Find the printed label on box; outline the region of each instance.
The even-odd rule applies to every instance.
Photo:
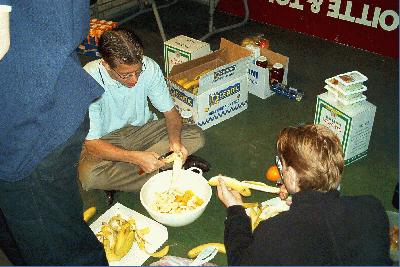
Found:
[[[344,154],[345,166],[366,156],[372,131],[376,107],[372,104],[366,101],[357,103],[349,106],[344,106],[340,104],[328,92],[322,94],[317,97],[316,111],[314,123],[324,125],[337,134],[342,144]]]
[[[317,114],[315,119],[316,123],[325,125],[334,132],[339,138],[342,144],[344,155],[346,152],[348,139],[352,120],[350,117],[344,114],[326,102],[318,98],[317,103]]]

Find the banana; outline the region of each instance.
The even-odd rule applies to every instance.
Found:
[[[125,239],[124,243],[120,249],[120,250],[115,249],[115,254],[118,256],[123,257],[128,253],[132,246],[133,242],[135,238],[135,234],[134,231],[129,231]]]
[[[258,202],[245,202],[241,205],[245,208],[251,208],[258,207],[259,203],[258,205]]]
[[[211,178],[208,182],[211,186],[215,186],[219,185],[219,183],[218,179],[221,178],[225,181],[226,186],[239,192],[241,195],[246,196],[250,196],[251,194],[251,192],[249,188],[245,186],[239,181],[237,179],[224,176],[220,175],[219,175]]]
[[[194,80],[187,82],[182,85],[182,86],[185,90],[189,90],[193,87],[198,87],[199,85],[199,80]]]
[[[96,207],[92,207],[88,208],[85,212],[84,210],[83,216],[83,220],[86,222],[88,222],[93,216],[96,212]]]
[[[196,76],[195,76],[194,80],[199,80],[201,77],[202,76],[206,74],[211,71],[211,69],[207,69],[205,70]]]
[[[188,80],[187,78],[183,78],[178,80],[177,79],[176,83],[181,86],[183,86],[183,84],[184,84],[189,81]]]
[[[116,255],[113,250],[110,246],[110,241],[107,239],[106,238],[103,242],[104,248],[108,262],[117,261],[118,261],[122,258],[121,257]]]
[[[168,254],[169,250],[169,246],[167,244],[166,246],[158,251],[151,254],[149,254],[153,257],[160,258]]]
[[[206,248],[211,246],[217,248],[218,250],[218,252],[226,254],[226,252],[224,244],[220,243],[207,243],[198,246],[190,250],[187,255],[188,255],[189,258],[193,258],[197,256],[200,252]]]
[[[129,232],[126,232],[121,229],[118,233],[116,239],[114,250],[116,255],[121,255],[120,252],[120,251],[124,244],[126,239]]]

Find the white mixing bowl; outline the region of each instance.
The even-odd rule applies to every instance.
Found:
[[[155,202],[156,192],[161,193],[170,189],[172,177],[172,170],[164,171],[153,176],[144,184],[140,192],[140,199],[142,204],[153,219],[165,225],[176,227],[187,225],[196,220],[204,211],[212,196],[212,190],[206,179],[202,175],[202,171],[196,167],[192,167],[187,170],[181,170],[180,174],[178,175],[174,186],[182,191],[191,190],[205,202],[201,205],[193,210],[184,211],[180,213],[171,214],[158,212],[152,208],[152,204]],[[200,173],[196,173],[191,170],[196,170]]]

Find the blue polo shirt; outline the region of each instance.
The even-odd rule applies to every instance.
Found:
[[[174,103],[171,97],[162,72],[158,64],[150,58],[145,56],[143,59],[143,71],[139,77],[135,86],[131,88],[125,86],[110,77],[107,71],[101,63],[102,59],[92,61],[85,65],[84,69],[103,87],[105,92],[100,98],[90,105],[89,111],[90,123],[90,129],[86,139],[89,140],[98,139],[111,132],[119,129],[127,125],[141,126],[152,120],[157,119],[156,114],[150,111],[148,104],[148,98],[157,110],[161,112],[165,112],[169,111],[174,107]]]

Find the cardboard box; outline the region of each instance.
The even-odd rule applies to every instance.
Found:
[[[251,52],[244,48],[221,38],[220,49],[208,55],[174,66],[171,71],[168,81],[170,88],[170,92],[179,111],[188,110],[192,112],[195,123],[203,129],[206,129],[236,115],[246,109],[248,104],[248,87],[247,69],[251,59]],[[190,81],[205,70],[209,70],[208,73],[200,77],[197,95],[186,90],[175,81],[186,78]]]
[[[165,40],[164,47],[165,74],[168,76],[173,66],[185,62],[201,57],[210,53],[210,46],[208,43],[198,40],[182,35],[176,37],[166,41]]]
[[[275,93],[270,90],[269,77],[269,71],[275,63],[281,63],[284,67],[284,74],[282,83],[287,84],[287,80],[289,59],[288,57],[278,53],[272,51],[268,49],[263,48],[260,50],[260,54],[267,57],[268,61],[268,69],[260,67],[255,64],[255,58],[253,63],[249,65],[248,75],[249,83],[249,93],[253,94],[260,98],[265,99],[269,97]]]
[[[316,110],[314,122],[316,124],[321,124],[326,126],[337,134],[341,141],[345,157],[345,166],[366,156],[368,148],[376,110],[376,106],[366,101],[347,106],[342,105],[332,96],[327,92],[326,92],[317,96]]]

